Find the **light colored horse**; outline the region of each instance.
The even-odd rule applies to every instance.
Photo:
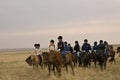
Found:
[[[41,55],[31,55],[31,59],[33,68],[34,70],[36,66],[37,70],[39,65],[42,67],[42,59]]]

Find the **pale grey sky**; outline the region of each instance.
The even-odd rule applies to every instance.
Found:
[[[64,41],[67,41],[73,45],[75,40],[77,40],[81,43],[79,44],[82,45],[84,39],[87,38],[91,44],[95,41],[99,41],[100,39],[107,40],[109,43],[114,44],[120,44],[120,37],[119,39],[120,31],[120,0],[0,0],[0,48],[26,48],[33,47],[33,44],[37,42],[40,43],[42,48],[44,47],[48,47],[50,39],[54,39],[57,44],[57,36],[61,35],[64,37]]]

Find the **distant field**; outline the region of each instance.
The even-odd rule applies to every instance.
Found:
[[[75,69],[75,76],[72,75],[72,72],[70,68],[67,75],[64,67],[62,70],[62,75],[59,79],[56,75],[55,76],[52,72],[51,76],[48,76],[48,72],[47,68],[42,69],[40,68],[37,70],[33,70],[32,67],[27,64],[26,65],[25,59],[30,55],[30,51],[18,51],[14,52],[0,52],[0,80],[120,80],[120,56],[119,58],[117,53],[115,58],[116,58],[117,63],[116,61],[116,64],[112,64],[108,63],[107,68],[106,70],[102,72],[99,68],[98,66],[95,70],[93,64],[91,68],[87,68],[85,69],[81,67],[77,67],[73,68]]]

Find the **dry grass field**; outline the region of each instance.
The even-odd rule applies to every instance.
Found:
[[[72,75],[72,72],[70,68],[67,74],[64,67],[62,70],[62,75],[59,79],[57,75],[54,75],[52,72],[51,76],[48,76],[48,72],[47,68],[41,69],[41,68],[40,66],[38,70],[33,70],[31,66],[28,65],[25,61],[26,58],[30,55],[29,51],[19,51],[15,52],[0,52],[0,80],[120,80],[120,56],[119,58],[117,53],[115,58],[117,62],[112,64],[108,63],[107,65],[107,69],[103,71],[102,71],[98,68],[100,67],[94,68],[93,63],[91,68],[89,68],[76,67],[74,68],[75,70],[75,76]]]

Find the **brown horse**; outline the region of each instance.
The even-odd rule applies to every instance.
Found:
[[[42,62],[44,66],[47,66],[48,65],[49,53],[48,52],[44,52],[42,53],[43,59],[42,58],[43,61]]]
[[[78,65],[77,64],[78,58],[76,54],[72,53],[72,60],[74,64],[74,67]]]
[[[42,59],[41,55],[33,55],[29,56],[26,60],[26,62],[31,66],[33,66],[33,69],[37,68],[38,69],[39,64],[42,68]]]
[[[56,69],[58,73],[59,76],[61,76],[61,70],[62,66],[65,66],[66,68],[67,73],[68,71],[68,67],[66,66],[70,65],[74,76],[74,71],[72,63],[72,54],[71,53],[67,53],[66,55],[66,59],[64,62],[64,59],[60,52],[54,51],[50,51],[49,56],[49,62],[48,66],[49,74],[50,76],[51,70],[51,65],[53,65]]]
[[[108,61],[112,63],[110,64],[112,64],[114,60],[114,63],[116,63],[115,56],[115,50],[114,52],[113,47],[114,46],[110,45],[109,54],[108,56],[112,58]]]
[[[117,53],[119,53],[119,58],[120,56],[120,47],[117,47]]]
[[[90,68],[91,64],[90,58],[89,55],[85,52],[83,52],[81,53],[82,57],[82,62],[83,60],[82,64],[83,62],[83,67],[88,67],[89,66]]]

